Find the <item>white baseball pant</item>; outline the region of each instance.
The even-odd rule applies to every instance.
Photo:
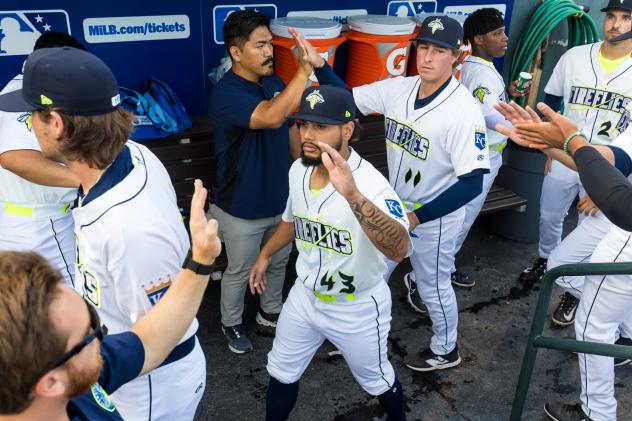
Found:
[[[327,339],[340,350],[356,380],[366,392],[373,396],[377,396],[392,388],[395,378],[395,374],[387,354],[387,342],[391,318],[391,299],[390,290],[385,282],[380,282],[368,296],[352,301],[330,303],[320,300],[298,280],[292,288],[280,314],[272,349],[268,354],[267,372],[273,377],[283,383],[288,384],[298,381],[321,344]]]
[[[414,229],[412,241],[414,250],[410,258],[417,285],[418,291],[432,321],[433,334],[430,347],[435,354],[444,355],[452,351],[456,346],[458,322],[458,310],[456,298],[450,279],[450,269],[454,263],[455,239],[463,224],[465,209],[461,208],[438,219],[421,224]]]
[[[632,323],[632,275],[619,275],[615,276],[590,276],[586,277],[582,296],[575,321],[576,340],[606,343],[614,343],[617,331],[620,325],[627,331],[631,331]],[[613,358],[586,354],[578,354],[582,389],[580,396],[583,410],[592,419],[596,421],[615,420],[617,403],[614,394],[614,367]],[[632,261],[632,234],[613,228],[599,244],[592,255],[591,262]]]

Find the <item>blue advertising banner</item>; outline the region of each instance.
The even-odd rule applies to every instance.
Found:
[[[223,23],[228,15],[234,11],[248,9],[257,10],[273,18],[296,15],[307,15],[325,17],[345,23],[347,16],[358,14],[387,14],[395,16],[411,16],[418,13],[444,13],[463,17],[481,7],[491,6],[501,9],[506,15],[508,28],[514,0],[425,0],[419,1],[347,0],[342,11],[338,0],[322,0],[317,3],[298,2],[286,0],[270,3],[259,2],[231,4],[208,0],[156,0],[149,2],[138,0],[110,0],[106,2],[88,2],[53,0],[3,0],[0,12],[0,88],[20,72],[24,61],[32,49],[35,40],[42,33],[48,31],[68,32],[85,45],[87,49],[101,58],[112,68],[121,85],[140,91],[149,77],[161,79],[173,87],[191,114],[202,114],[206,112],[208,91],[212,88],[208,75],[226,53],[222,35]]]

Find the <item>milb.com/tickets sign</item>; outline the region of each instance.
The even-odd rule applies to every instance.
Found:
[[[175,39],[187,39],[190,35],[190,28],[189,17],[186,15],[169,15],[165,16],[141,16],[121,17],[99,18],[88,18],[83,21],[84,37],[87,43],[103,43],[158,40]]]

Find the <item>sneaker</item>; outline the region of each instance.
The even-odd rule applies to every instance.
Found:
[[[619,345],[632,346],[632,339],[623,337],[624,336],[620,336],[618,340],[614,344]],[[632,360],[630,359],[618,358],[614,358],[614,366],[616,367],[625,365],[629,364]]]
[[[330,357],[343,356],[340,350],[328,340],[325,340],[321,346],[317,349],[316,356],[319,358],[325,358]]]
[[[438,355],[432,352],[430,348],[427,349],[410,357],[406,363],[407,367],[414,371],[423,372],[427,372],[455,367],[461,363],[461,359],[458,350],[458,346],[455,346],[454,350],[448,354],[442,355]]]
[[[411,308],[416,312],[423,314],[427,313],[425,306],[422,301],[417,291],[417,287],[413,272],[409,272],[404,276],[403,280],[407,290],[407,301]]]
[[[451,283],[456,286],[466,288],[471,288],[475,286],[476,282],[470,279],[468,275],[457,270],[451,274]]]
[[[229,350],[235,353],[239,354],[243,354],[249,352],[253,350],[252,344],[248,338],[245,334],[245,330],[243,324],[234,326],[228,327],[222,325],[222,330],[228,342],[228,346]]]
[[[260,309],[257,314],[255,319],[258,324],[262,326],[276,328],[278,319],[279,317],[279,313],[267,313]]]
[[[555,421],[592,421],[583,411],[580,403],[563,403],[555,401],[549,401],[544,406],[544,411],[549,418]]]
[[[547,263],[547,259],[539,257],[530,267],[525,268],[520,275],[520,280],[522,284],[526,287],[530,287],[540,280],[546,271]]]
[[[574,323],[576,313],[580,300],[568,292],[564,292],[560,297],[560,302],[556,309],[553,313],[551,317],[553,323],[558,326],[565,327],[569,326]]]

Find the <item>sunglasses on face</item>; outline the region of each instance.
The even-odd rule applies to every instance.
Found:
[[[93,306],[86,302],[90,316],[90,321],[91,333],[88,334],[85,339],[58,358],[45,373],[61,366],[73,357],[82,351],[82,350],[96,339],[102,342],[104,334],[97,311]]]

